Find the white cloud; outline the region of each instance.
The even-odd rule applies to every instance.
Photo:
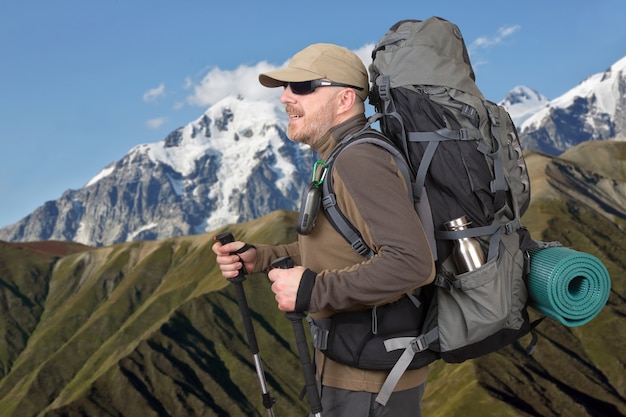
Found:
[[[470,54],[480,48],[485,48],[500,44],[504,39],[510,36],[522,28],[518,25],[512,25],[514,26],[503,27],[499,29],[497,35],[490,37],[480,37],[473,41],[469,46],[469,52]]]
[[[234,70],[222,70],[216,67],[210,70],[202,79],[199,83],[191,86],[193,93],[187,97],[187,103],[196,106],[205,107],[213,104],[227,96],[236,96],[240,95],[248,99],[258,100],[269,99],[275,99],[283,89],[274,89],[263,87],[258,80],[258,74],[276,69],[277,67],[265,62],[261,62],[253,66],[242,65]],[[185,82],[189,87],[189,79]]]
[[[372,52],[375,46],[375,44],[367,44],[362,47],[354,51],[357,56],[359,56],[363,62],[367,70],[368,68],[369,70],[369,65],[371,64],[372,60]]]
[[[502,37],[507,37],[511,35],[521,28],[520,24],[508,27],[500,28],[499,32]]]
[[[161,83],[158,87],[151,89],[144,93],[143,97],[143,101],[146,102],[151,102],[155,101],[158,97],[163,96],[165,92],[165,88],[164,83]]]
[[[282,90],[281,88],[267,88],[262,86],[257,79],[259,74],[280,68],[264,61],[252,66],[242,65],[233,70],[223,70],[217,67],[212,69],[196,84],[188,77],[185,81],[185,89],[192,90],[192,94],[188,96],[186,100],[188,104],[201,107],[209,106],[228,96],[239,95],[248,99],[259,100],[277,100]],[[371,61],[371,52],[374,46],[373,44],[368,44],[354,51],[363,61],[367,69]],[[287,64],[286,61],[281,67]]]
[[[151,129],[156,129],[163,125],[167,120],[167,118],[163,117],[158,117],[160,118],[156,118],[150,119],[145,121],[145,126]]]

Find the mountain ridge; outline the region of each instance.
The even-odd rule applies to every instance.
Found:
[[[279,209],[296,209],[301,187],[308,179],[316,155],[309,148],[291,141],[285,135],[286,125],[284,113],[268,102],[250,102],[241,98],[229,97],[212,106],[201,117],[169,134],[163,141],[135,146],[120,160],[105,167],[81,189],[67,191],[57,200],[47,202],[19,222],[0,229],[0,238],[9,241],[32,240],[64,240],[99,246],[135,240],[154,239],[202,233],[230,223],[246,221]]]
[[[194,121],[172,132],[161,141],[135,146],[122,159],[105,167],[81,189],[66,191],[59,199],[46,202],[17,223],[0,228],[0,239],[12,241],[63,240],[98,246],[136,240],[148,240],[202,233],[232,223],[254,219],[278,209],[298,210],[301,191],[306,187],[316,155],[307,147],[290,141],[286,135],[286,116],[280,104],[247,100],[242,97],[229,97],[217,103]],[[626,122],[626,56],[609,67],[606,71],[592,76],[558,98],[550,100],[528,87],[519,86],[513,89],[501,103],[507,107],[518,124],[518,132],[523,148],[557,156],[580,143],[595,140],[624,140]]]
[[[609,67],[606,71],[592,75],[559,97],[549,101],[533,113],[525,117],[518,130],[523,148],[536,150],[556,156],[580,143],[592,140],[626,140],[626,56]]]
[[[543,95],[531,88],[524,86],[516,86],[511,90],[499,104],[506,108],[516,126],[522,126],[523,122],[538,112],[544,107],[549,105],[549,100]]]

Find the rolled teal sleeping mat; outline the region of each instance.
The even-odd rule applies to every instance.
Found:
[[[608,300],[611,284],[607,269],[601,261],[592,255],[564,247],[549,247],[530,250],[531,258],[531,266],[528,278],[529,306],[569,327],[581,326],[593,319],[601,310]]]

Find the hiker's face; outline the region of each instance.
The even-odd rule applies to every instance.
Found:
[[[309,94],[302,95],[294,94],[290,86],[286,86],[280,98],[281,103],[285,104],[289,120],[287,134],[290,139],[294,141],[306,144],[311,145],[319,139],[332,127],[337,124],[338,104],[338,95],[342,89],[341,87],[328,87],[318,88]]]

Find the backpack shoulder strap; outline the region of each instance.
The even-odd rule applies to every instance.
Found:
[[[365,128],[351,136],[345,138],[333,151],[326,162],[329,173],[322,185],[322,201],[323,207],[330,222],[333,226],[350,244],[357,253],[370,259],[376,253],[366,244],[361,235],[339,209],[333,188],[333,181],[331,171],[335,160],[341,152],[349,147],[363,143],[369,143],[374,144],[388,151],[394,158],[399,169],[405,180],[407,187],[409,201],[413,201],[410,172],[409,167],[403,155],[384,135],[370,128],[368,123]]]

